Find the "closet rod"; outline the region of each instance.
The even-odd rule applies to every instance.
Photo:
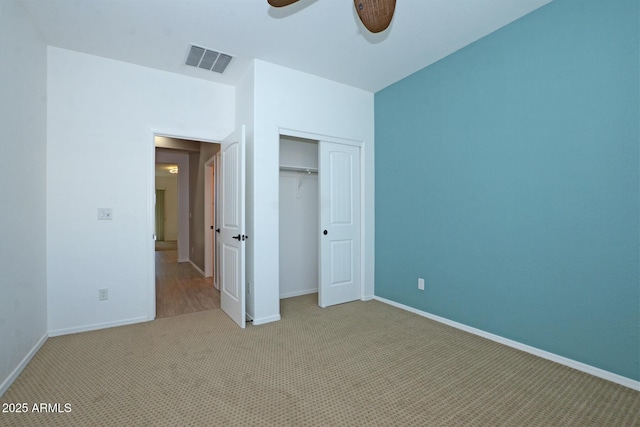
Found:
[[[318,173],[318,169],[316,168],[306,168],[302,167],[286,166],[280,166],[280,170],[283,171],[302,172],[307,174]]]

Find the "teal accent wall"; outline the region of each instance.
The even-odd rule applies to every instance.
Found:
[[[376,238],[375,295],[636,380],[640,380],[640,272],[639,149],[640,13],[638,0],[557,0],[375,94],[376,160]],[[417,290],[418,277],[426,278],[426,291]]]

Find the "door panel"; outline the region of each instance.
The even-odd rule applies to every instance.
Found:
[[[240,297],[238,271],[239,265],[240,251],[238,247],[224,244],[223,247],[224,254],[223,259],[224,259],[223,278],[223,290],[228,297],[232,298],[234,302],[237,302]]]
[[[321,141],[319,161],[320,197],[320,271],[319,306],[324,307],[359,299],[361,295],[360,250],[360,154],[359,147]]]
[[[338,224],[347,225],[351,224],[354,220],[353,216],[352,177],[353,159],[351,154],[340,151],[329,151],[330,204],[331,224],[336,225]]]
[[[245,190],[245,130],[244,125],[221,143],[221,180],[220,185],[222,202],[220,223],[220,248],[221,307],[240,327],[245,328],[245,223],[244,212]]]
[[[331,249],[331,275],[330,286],[340,286],[344,284],[348,284],[353,282],[353,266],[351,261],[353,258],[353,242],[350,240],[344,240],[340,241],[330,241]]]

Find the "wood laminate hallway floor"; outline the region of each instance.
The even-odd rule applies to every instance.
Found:
[[[214,288],[213,279],[204,277],[188,262],[177,262],[177,251],[173,250],[155,251],[156,289],[156,318],[168,317],[195,312],[220,308],[220,292]]]

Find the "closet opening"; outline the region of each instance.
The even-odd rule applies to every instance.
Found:
[[[319,185],[318,176],[319,142],[315,140],[281,135],[279,150],[280,167],[279,176],[279,274],[280,278],[279,291],[280,299],[288,298],[318,292],[319,272]]]

